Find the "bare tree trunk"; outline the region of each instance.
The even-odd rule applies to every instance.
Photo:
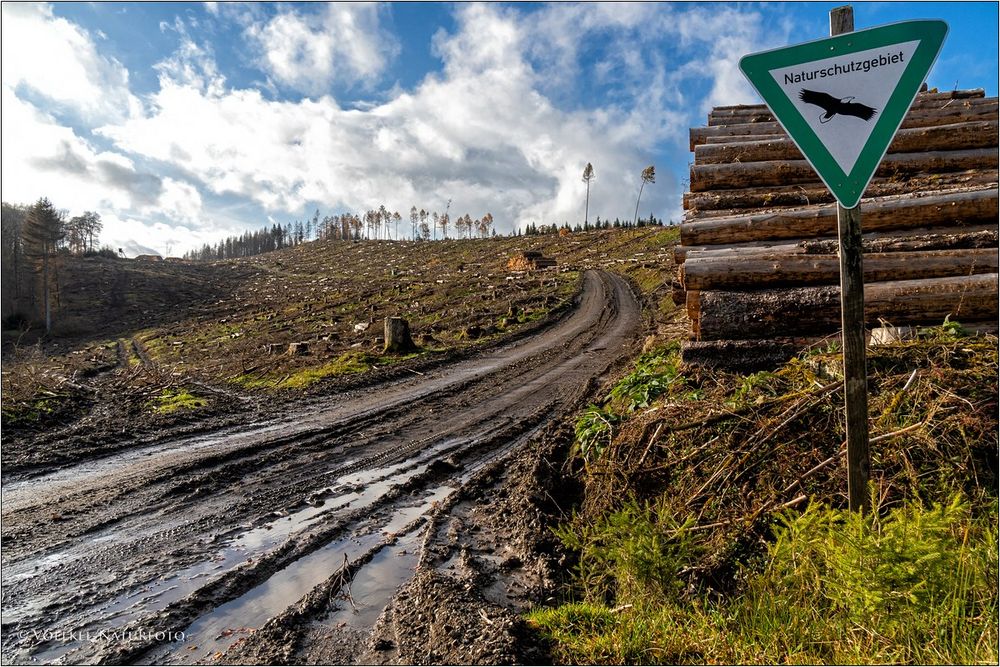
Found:
[[[43,297],[45,316],[46,332],[48,335],[51,331],[51,314],[49,288],[49,274],[48,249],[46,246],[43,251]]]
[[[998,139],[998,120],[988,120],[919,128],[904,129],[899,131],[887,150],[889,154],[947,150],[963,150],[996,147]],[[801,152],[790,139],[782,138],[775,140],[732,141],[725,143],[706,143],[695,148],[695,160],[699,165],[778,161],[803,159]]]
[[[837,254],[786,254],[781,252],[773,254],[740,255],[736,253],[711,257],[693,257],[682,265],[679,273],[684,290],[744,290],[787,286],[830,285],[837,283],[839,272],[839,262]],[[980,249],[938,250],[868,254],[864,260],[864,279],[866,283],[998,273],[997,248]]]
[[[634,225],[637,225],[637,219],[639,204],[641,197],[642,191],[644,186],[645,180],[643,180],[641,184],[639,194],[637,198],[637,202],[634,217]]]
[[[814,182],[818,180],[815,170],[804,160],[778,160],[762,162],[739,162],[723,164],[696,164],[690,170],[690,191],[695,192],[724,189],[739,189],[752,186],[801,184]],[[998,162],[995,148],[888,154],[876,169],[876,175],[883,177],[905,175],[926,172],[942,172],[997,168]]]
[[[995,186],[988,189],[938,193],[925,196],[910,194],[883,197],[862,202],[866,232],[886,231],[987,221],[995,221],[1000,213],[1000,197]],[[836,233],[836,206],[812,206],[731,216],[721,216],[684,223],[680,227],[681,245],[692,246],[830,236]]]

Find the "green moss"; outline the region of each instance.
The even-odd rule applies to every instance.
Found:
[[[298,371],[281,380],[273,386],[283,389],[302,389],[324,378],[365,372],[371,369],[374,363],[378,361],[365,352],[349,352],[342,355],[335,360],[318,367],[310,367]]]
[[[162,414],[167,414],[175,412],[179,410],[192,410],[207,406],[209,401],[206,398],[198,396],[185,389],[179,388],[166,388],[149,404],[155,412]]]
[[[40,424],[55,414],[60,406],[60,402],[52,398],[38,398],[24,403],[17,403],[9,407],[5,406],[2,411],[3,421],[5,426],[16,428]]]
[[[243,373],[229,379],[231,383],[250,389],[273,388],[276,382],[274,378],[252,374]]]

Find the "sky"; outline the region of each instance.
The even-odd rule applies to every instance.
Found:
[[[96,210],[105,222],[101,241],[128,254],[178,254],[262,226],[385,206],[407,218],[411,207],[478,218],[490,211],[498,234],[529,224],[582,223],[586,188],[581,177],[586,163],[593,163],[589,217],[632,219],[643,168],[656,165],[656,182],[643,188],[640,215],[680,221],[689,168],[688,129],[704,124],[712,106],[760,102],[736,66],[744,54],[826,37],[829,10],[843,3],[342,3],[4,3],[2,14],[2,199],[10,203],[31,203],[44,195],[70,215]],[[927,83],[940,89],[984,88],[988,96],[998,95],[998,3],[887,2],[854,4],[856,30],[909,19],[940,18],[951,30]]]

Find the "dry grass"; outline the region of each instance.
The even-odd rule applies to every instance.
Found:
[[[701,568],[705,576],[722,581],[737,557],[754,552],[760,539],[768,537],[777,509],[802,506],[808,498],[819,498],[837,507],[846,505],[842,388],[838,353],[826,352],[795,359],[777,371],[747,376],[690,372],[653,405],[621,423],[601,457],[588,465],[583,517],[598,517],[615,508],[623,497],[657,501],[661,511],[675,517],[692,517],[710,545]],[[926,339],[875,349],[869,351],[870,418],[872,442],[872,481],[883,507],[890,508],[907,498],[943,502],[957,491],[976,501],[997,495],[997,338],[957,338],[948,330],[936,329]]]

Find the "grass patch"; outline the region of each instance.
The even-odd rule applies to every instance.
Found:
[[[341,355],[335,360],[318,367],[312,367],[303,369],[290,374],[272,386],[281,389],[302,389],[324,378],[365,372],[371,370],[374,360],[372,356],[364,352],[349,352]]]
[[[664,272],[658,269],[642,268],[631,270],[627,270],[626,273],[633,278],[643,293],[652,293],[658,288],[662,287],[670,283],[665,276]]]
[[[583,599],[552,609],[537,609],[528,615],[529,623],[554,643],[555,657],[561,662],[581,664],[690,663],[741,664],[880,664],[884,663],[951,664],[997,663],[997,504],[976,518],[960,495],[947,503],[925,507],[918,500],[865,516],[816,502],[803,513],[784,515],[763,560],[739,573],[744,584],[738,593],[720,598],[692,590],[684,575],[691,550],[689,525],[664,524],[662,516],[631,501],[594,532],[583,535],[561,534],[584,553],[578,573]],[[608,598],[609,581],[615,594]]]
[[[166,388],[160,392],[150,404],[154,412],[161,414],[169,414],[181,410],[194,410],[208,405],[208,399],[198,396],[183,388]]]
[[[648,248],[656,249],[677,244],[680,239],[680,226],[674,225],[665,228],[661,231],[652,234],[642,239],[642,244]]]

